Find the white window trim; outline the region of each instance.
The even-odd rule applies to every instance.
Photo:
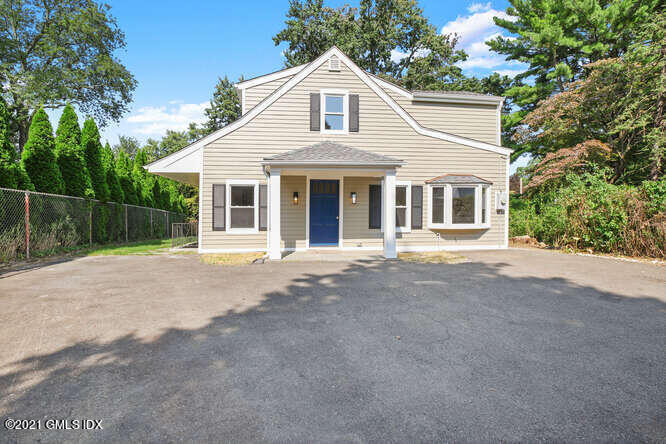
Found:
[[[406,225],[401,227],[396,226],[396,232],[407,233],[411,232],[411,192],[411,188],[412,184],[411,181],[396,181],[396,188],[399,186],[407,186],[406,193]],[[384,230],[384,211],[382,211],[381,226],[380,228],[382,233]],[[384,194],[384,181],[382,180],[380,184],[381,186],[381,196],[385,195]],[[383,203],[383,197],[382,200]]]
[[[227,233],[232,234],[252,234],[259,233],[258,225],[259,211],[259,180],[231,179],[226,179],[226,206],[225,210],[227,225]],[[253,186],[254,194],[254,228],[232,228],[230,215],[231,211],[231,186]]]
[[[458,230],[471,229],[486,229],[491,227],[491,186],[486,184],[462,184],[432,184],[428,185],[428,227],[431,229],[454,229]],[[471,224],[452,223],[452,194],[453,188],[475,188],[475,223]],[[444,188],[444,223],[433,223],[433,188]],[[486,188],[486,197],[487,223],[481,221],[481,213],[482,207],[481,202],[482,188]]]
[[[320,90],[320,128],[321,134],[349,134],[349,108],[348,104],[349,92],[348,90],[331,89]],[[342,113],[343,119],[343,130],[330,130],[325,128],[326,104],[326,95],[337,96],[343,96],[343,109]],[[333,114],[340,114],[336,113],[330,113]]]

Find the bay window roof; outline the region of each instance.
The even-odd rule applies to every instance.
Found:
[[[490,185],[493,183],[475,175],[461,174],[445,174],[425,181],[425,183],[432,184],[486,184]]]

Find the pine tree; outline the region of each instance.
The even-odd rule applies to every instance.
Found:
[[[10,116],[4,100],[0,95],[0,187],[27,190],[35,190],[26,173],[18,162],[16,150],[10,139]]]
[[[233,83],[225,76],[223,79],[219,77],[209,107],[204,110],[208,120],[205,124],[205,129],[207,133],[211,133],[235,121],[241,114],[241,104]]]
[[[114,155],[108,142],[107,142],[102,151],[102,162],[105,173],[107,183],[110,193],[110,200],[117,203],[123,203],[124,199],[124,195],[118,176],[116,172]]]
[[[503,139],[506,145],[516,149],[511,158],[515,158],[524,152],[540,155],[544,152],[528,145],[517,146],[513,141],[513,135],[521,125],[523,118],[543,100],[564,90],[570,80],[579,80],[586,76],[585,66],[600,59],[622,57],[635,39],[636,31],[641,24],[652,21],[661,1],[655,0],[618,0],[614,1],[596,0],[565,2],[550,0],[510,0],[511,6],[506,11],[510,18],[494,18],[495,24],[513,34],[509,37],[498,36],[487,42],[489,48],[509,59],[529,64],[528,68],[516,77],[517,83],[505,93],[519,108],[502,121],[508,135]]]
[[[27,174],[34,186],[36,191],[58,194],[63,194],[65,191],[65,186],[60,172],[56,162],[55,149],[55,143],[53,135],[53,130],[46,113],[43,108],[39,108],[34,114],[31,122],[27,141],[23,149],[21,163]]]
[[[98,127],[92,118],[88,118],[84,123],[81,138],[81,144],[85,157],[86,164],[94,191],[96,199],[103,201],[108,201],[110,192],[108,187],[102,162],[102,157],[101,153],[102,149]]]
[[[64,109],[56,131],[55,148],[57,163],[65,185],[65,193],[72,196],[94,198],[95,194],[93,190],[90,178],[81,146],[81,133],[77,116],[72,106],[69,103]]]
[[[123,194],[124,199],[123,202],[132,205],[139,205],[135,187],[132,181],[131,172],[132,174],[131,161],[125,151],[118,151],[117,154],[115,166],[116,172]]]

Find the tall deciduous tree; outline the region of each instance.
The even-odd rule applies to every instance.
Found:
[[[664,175],[666,154],[666,134],[664,128],[664,107],[666,99],[666,20],[663,13],[654,16],[652,21],[636,28],[637,38],[622,57],[602,60],[589,64],[585,68],[589,73],[585,78],[566,84],[563,91],[543,101],[525,119],[526,126],[517,133],[519,141],[528,143],[535,152],[546,156],[535,171],[540,179],[554,178],[551,165],[567,166],[573,162],[586,161],[591,153],[595,162],[600,163],[598,153],[609,152],[607,163],[614,169],[610,181],[636,183],[646,179],[656,179]],[[560,167],[560,176],[566,173],[568,168]]]
[[[273,37],[274,44],[288,43],[288,48],[284,51],[287,67],[310,62],[335,44],[362,68],[374,74],[387,77],[413,89],[442,89],[445,85],[458,82],[464,77],[460,68],[454,64],[465,59],[466,53],[455,50],[457,36],[440,34],[424,15],[414,0],[361,0],[359,9],[346,6],[334,8],[324,6],[323,0],[291,0],[285,23],[287,27]]]
[[[29,178],[18,161],[15,148],[11,141],[10,132],[10,117],[4,100],[0,96],[0,187],[29,190],[35,190]]]
[[[518,81],[528,78],[532,81],[519,84],[506,91],[518,107],[513,116],[505,121],[511,131],[521,123],[523,117],[537,106],[538,102],[565,89],[568,82],[578,80],[585,76],[584,66],[592,62],[607,58],[616,58],[624,55],[628,48],[635,40],[638,27],[652,19],[661,2],[657,0],[598,0],[565,2],[552,0],[510,0],[511,6],[506,11],[510,19],[494,18],[495,23],[513,34],[510,38],[499,36],[487,42],[491,49],[506,56],[507,60],[515,60],[529,65],[526,71],[517,76]],[[531,152],[530,144],[515,146],[514,158],[525,152]]]
[[[21,149],[27,139],[30,112],[41,105],[47,108],[58,108],[69,102],[74,104],[87,114],[92,115],[101,123],[111,120],[118,120],[128,109],[136,82],[131,74],[113,54],[125,46],[125,36],[109,12],[110,6],[89,0],[23,0],[23,1],[0,1],[0,82],[3,86],[2,93],[18,126],[17,144]]]
[[[70,103],[63,110],[56,133],[55,148],[57,163],[65,185],[65,194],[72,196],[93,198],[94,194],[83,151],[81,145],[81,131],[78,122],[77,116]]]
[[[35,113],[32,118],[29,130],[28,139],[24,147],[22,154],[21,163],[34,186],[36,191],[58,194],[63,194],[65,191],[65,186],[60,172],[56,162],[55,149],[55,143],[53,135],[53,130],[47,115],[43,108],[39,108]]]
[[[114,152],[118,153],[122,151],[130,158],[128,159],[133,159],[140,147],[140,144],[138,140],[130,136],[119,135],[119,143],[113,146],[112,148]]]
[[[114,155],[108,141],[102,149],[102,163],[105,173],[106,180],[110,195],[110,201],[118,203],[124,203],[124,194],[116,171]]]
[[[106,177],[102,161],[102,146],[100,140],[100,136],[98,128],[95,122],[92,118],[88,118],[84,123],[81,138],[81,144],[91,181],[95,194],[95,198],[102,201],[108,201],[110,192],[106,181]]]

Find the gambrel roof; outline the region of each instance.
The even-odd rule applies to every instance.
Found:
[[[334,55],[338,57],[349,69],[377,95],[417,133],[426,136],[457,144],[497,153],[508,156],[513,150],[493,144],[479,141],[424,127],[400,106],[379,84],[381,80],[367,73],[359,67],[341,51],[335,45],[304,67],[289,68],[290,72],[294,72],[293,76],[240,118],[234,122],[208,135],[177,152],[144,166],[149,170],[160,170],[163,166],[173,163],[169,158],[178,156],[178,160],[197,151],[212,142],[242,127],[251,121]]]

